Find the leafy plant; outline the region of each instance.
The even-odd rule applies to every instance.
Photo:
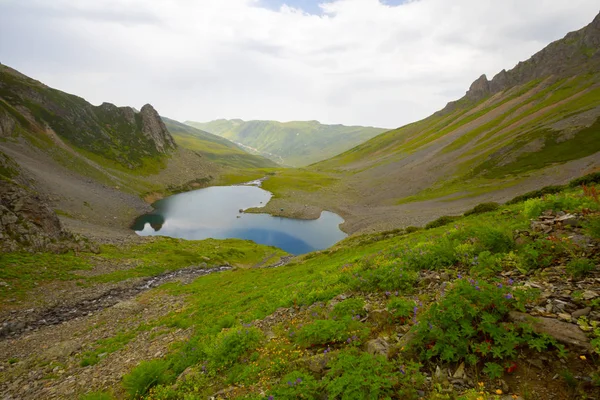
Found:
[[[407,268],[401,264],[401,260],[391,257],[380,256],[363,260],[358,266],[345,272],[340,278],[340,282],[347,285],[352,289],[358,291],[367,291],[380,290],[389,291],[393,290],[412,291],[419,275],[411,268]]]
[[[394,317],[401,320],[405,320],[413,315],[415,306],[416,306],[415,301],[405,299],[401,297],[391,298],[387,305],[387,308]]]
[[[357,315],[362,316],[365,314],[364,311],[365,301],[361,298],[351,298],[336,304],[331,312],[331,316],[335,318],[341,319],[345,317],[349,317],[351,318]]]
[[[369,331],[362,323],[348,317],[341,320],[316,320],[309,324],[305,325],[294,335],[296,343],[304,347],[310,347],[314,345],[321,345],[347,342],[348,344],[359,345],[364,338],[368,335]]]
[[[423,359],[437,358],[445,362],[457,362],[464,360],[471,364],[481,361],[492,363],[496,360],[516,357],[517,346],[539,339],[530,330],[524,330],[522,326],[507,321],[508,312],[514,309],[523,309],[524,303],[529,297],[528,293],[499,283],[459,279],[440,301],[433,303],[420,319],[416,327],[416,335],[411,344],[420,354]],[[491,364],[486,371],[493,375],[498,368]],[[549,344],[543,341],[543,345]]]
[[[312,375],[299,371],[295,371],[281,378],[281,383],[271,391],[271,398],[278,399],[302,399],[313,400],[320,399],[322,390],[319,384]]]
[[[153,360],[142,362],[129,373],[123,377],[122,385],[132,399],[136,399],[145,395],[153,386],[166,383],[172,380],[175,377],[170,373],[168,363],[163,360]]]
[[[381,356],[375,356],[353,349],[339,354],[337,358],[330,363],[331,369],[324,379],[329,399],[355,400],[370,399],[377,400],[383,398],[388,398],[395,393],[400,399],[418,399],[417,390],[424,382],[424,378],[419,372],[419,365],[414,363],[395,365]]]
[[[568,262],[566,266],[566,270],[574,277],[582,277],[586,275],[590,272],[594,270],[596,267],[595,263],[591,260],[586,258],[575,258]]]
[[[225,330],[218,334],[212,344],[206,347],[205,351],[211,371],[223,369],[229,367],[235,363],[240,356],[252,349],[256,348],[262,337],[262,332],[258,329],[253,327],[249,328],[243,328],[242,327]]]

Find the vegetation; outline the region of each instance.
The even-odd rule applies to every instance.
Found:
[[[298,167],[305,166],[332,157],[385,131],[385,129],[368,127],[321,124],[317,121],[297,121],[291,122],[261,121],[223,120],[217,120],[205,123],[189,121],[185,123],[191,126],[209,132],[245,146],[244,150],[253,151],[280,164]]]

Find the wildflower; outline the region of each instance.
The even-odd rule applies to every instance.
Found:
[[[406,374],[405,369],[404,371],[404,366],[401,366],[400,369],[400,373],[404,375]]]
[[[387,297],[391,296],[391,292],[387,291],[386,290],[385,294]]]
[[[511,278],[509,278],[508,283],[510,285],[512,285],[514,282],[515,281]]]
[[[499,288],[503,288],[503,286],[500,282],[497,286]]]
[[[511,293],[507,293],[504,297],[507,299],[513,299],[513,295]]]
[[[457,279],[462,279],[462,274],[459,273],[457,277],[459,278]]]
[[[587,359],[585,355],[581,355],[579,358],[584,361]]]
[[[297,383],[301,383],[302,381],[302,379],[301,378],[297,378],[296,381]]]
[[[274,400],[274,396],[270,395],[268,398],[268,400]]]
[[[289,381],[286,383],[290,386],[293,386],[293,383],[290,381]]]
[[[497,389],[495,392],[496,394],[500,395],[504,392],[500,389]]]
[[[352,342],[351,338],[348,338],[346,342],[349,344]]]

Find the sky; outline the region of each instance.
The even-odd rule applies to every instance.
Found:
[[[291,120],[317,120],[326,123],[394,128],[423,118],[444,107],[446,103],[462,97],[472,82],[484,73],[490,78],[504,68],[508,70],[567,33],[587,25],[600,10],[598,0],[198,0],[0,0],[0,61],[50,86],[82,97],[96,105],[106,102],[139,108],[146,103],[152,104],[162,115],[179,120],[207,121],[220,118]]]

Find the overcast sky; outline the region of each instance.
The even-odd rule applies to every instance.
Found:
[[[146,103],[154,105],[160,114],[179,120],[206,121],[219,118],[294,120],[318,120],[322,122],[395,127],[423,118],[464,94],[471,82],[485,72],[489,78],[504,68],[509,69],[553,41],[588,24],[600,10],[598,0],[303,0],[0,0],[0,62],[58,89],[81,96],[94,104],[107,102],[139,108]]]

